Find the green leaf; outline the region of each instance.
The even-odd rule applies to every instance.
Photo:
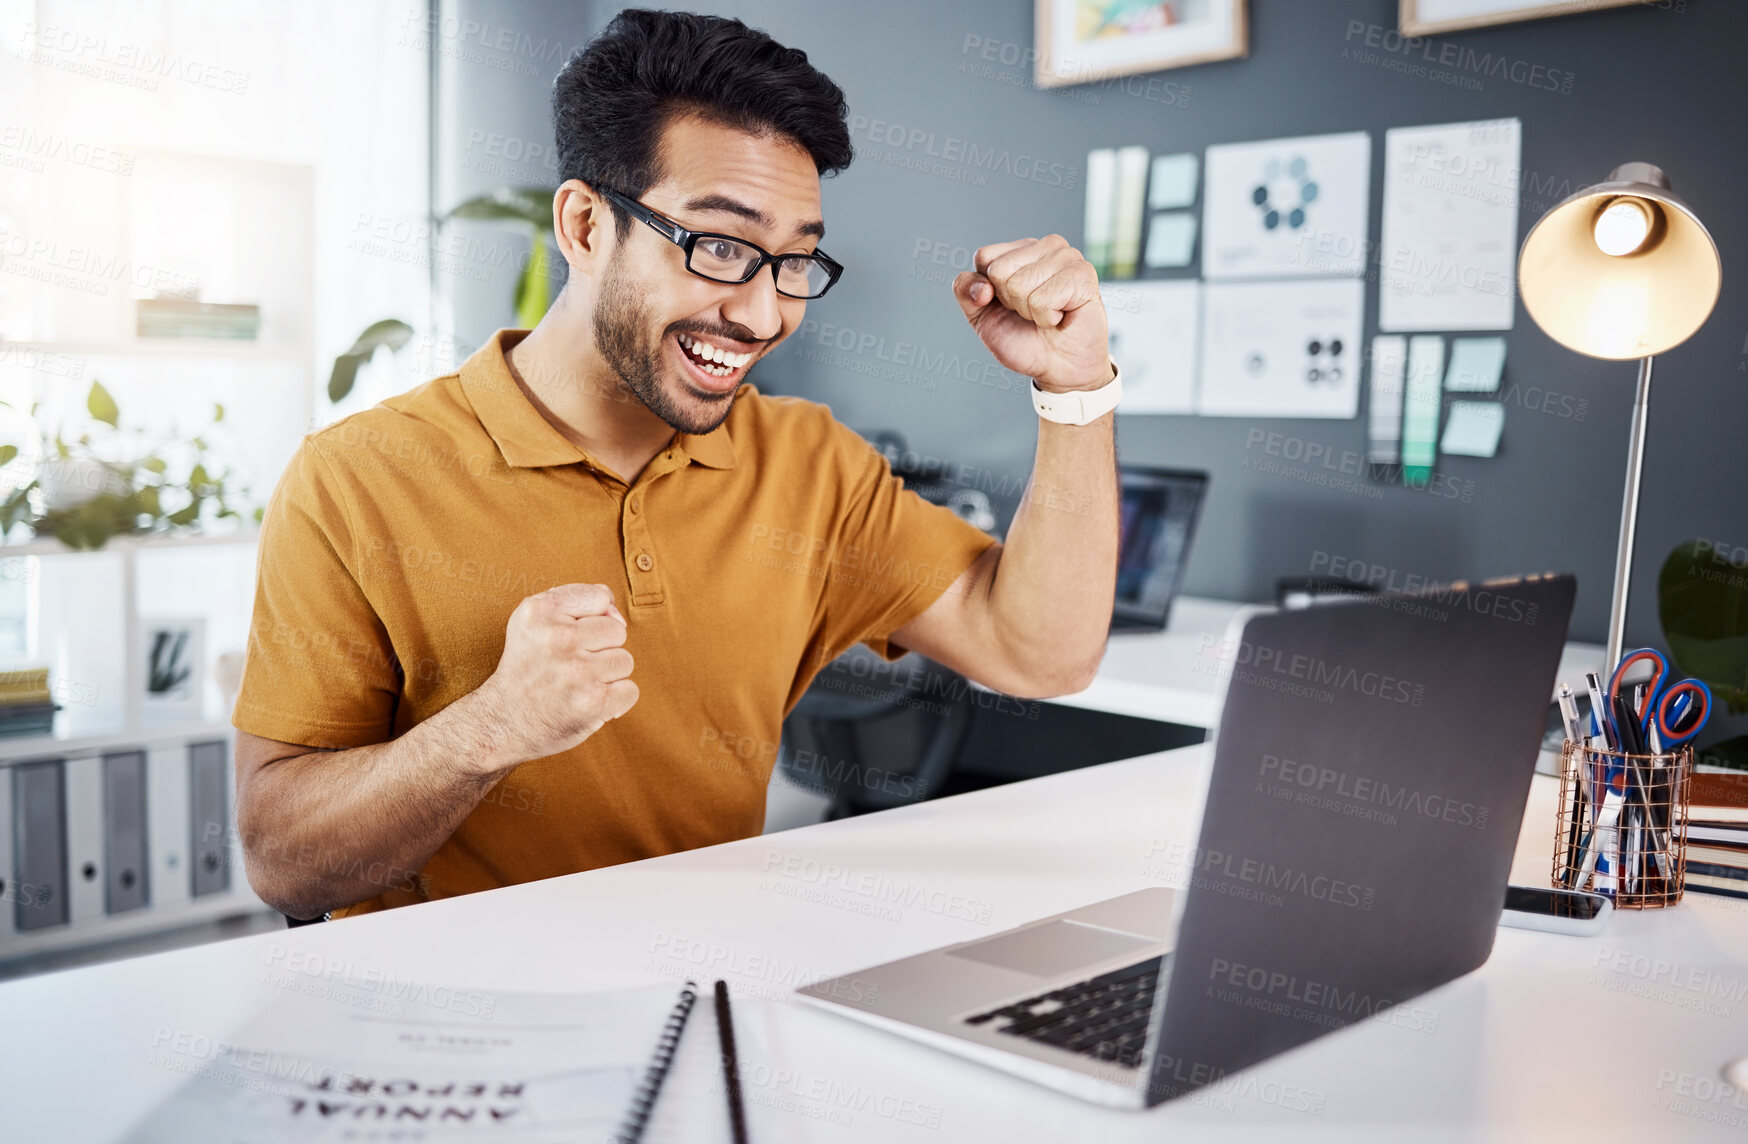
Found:
[[[526,222],[540,228],[551,230],[555,189],[542,187],[526,187],[518,188],[500,187],[487,194],[468,199],[442,217],[445,222],[455,218],[485,220],[509,220]]]
[[[14,525],[32,520],[32,513],[28,494],[37,487],[37,482],[33,482],[11,493],[0,506],[0,533],[9,532]]]
[[[156,474],[164,474],[167,469],[167,463],[161,458],[154,456],[149,456],[140,462],[141,467]]]
[[[113,398],[99,381],[94,380],[88,394],[87,409],[94,419],[114,427],[118,427],[119,411]]]
[[[204,465],[197,464],[191,469],[188,481],[188,487],[198,495],[203,489],[212,483]]]
[[[178,511],[169,515],[168,522],[173,526],[185,526],[194,522],[199,517],[202,499],[197,496],[191,503]]]
[[[414,330],[407,322],[392,318],[377,321],[363,331],[355,341],[349,353],[370,353],[381,346],[385,346],[396,353],[409,342]]]
[[[547,246],[544,234],[536,232],[533,236],[530,254],[516,288],[515,299],[518,328],[531,329],[538,324],[550,306],[550,283],[547,271]]]
[[[1723,558],[1707,541],[1690,541],[1673,549],[1660,571],[1658,590],[1659,616],[1674,666],[1683,673],[1703,679],[1734,713],[1748,708],[1748,571]]]
[[[7,464],[17,457],[19,452],[18,447],[10,444],[0,445],[0,466]]]
[[[214,410],[213,421],[216,423],[223,422],[225,414],[225,406],[221,403],[215,403]]]
[[[352,390],[355,384],[357,371],[366,358],[362,355],[348,353],[337,356],[328,382],[327,391],[330,402],[336,404],[345,398]]]
[[[337,404],[349,394],[354,386],[358,369],[375,354],[378,348],[386,347],[396,353],[409,342],[414,328],[405,322],[393,318],[377,321],[363,331],[348,351],[336,357],[327,388],[329,400]]]

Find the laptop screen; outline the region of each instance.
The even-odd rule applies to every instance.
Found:
[[[1121,538],[1114,620],[1127,626],[1163,627],[1182,581],[1182,574],[1208,479],[1206,472],[1122,466],[1120,518]]]

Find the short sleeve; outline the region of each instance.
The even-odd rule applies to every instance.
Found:
[[[320,748],[344,749],[392,739],[400,677],[387,632],[359,584],[349,520],[338,479],[313,438],[306,438],[283,474],[264,515],[259,540],[256,592],[247,656],[232,723],[241,731],[279,741]]]
[[[835,422],[834,457],[845,477],[840,533],[826,575],[823,645],[829,659],[862,641],[888,661],[900,658],[906,650],[890,642],[890,634],[924,613],[995,540],[945,507],[929,503],[892,474],[885,457],[851,430]]]

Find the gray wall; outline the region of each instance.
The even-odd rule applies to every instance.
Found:
[[[1524,122],[1522,231],[1563,194],[1634,158],[1659,163],[1712,229],[1727,267],[1723,300],[1695,339],[1659,362],[1629,640],[1659,644],[1653,584],[1664,554],[1692,536],[1748,546],[1748,509],[1736,495],[1739,431],[1748,407],[1743,291],[1733,270],[1748,253],[1748,222],[1737,207],[1748,172],[1740,125],[1748,93],[1739,47],[1748,37],[1748,6],[1733,0],[1687,0],[1448,36],[1463,47],[1572,75],[1569,94],[1485,74],[1463,88],[1349,58],[1368,26],[1395,28],[1397,0],[1251,0],[1250,58],[1161,73],[1131,86],[1032,90],[1027,65],[999,63],[1032,46],[1032,0],[749,0],[698,6],[739,16],[803,50],[847,90],[853,114],[968,142],[1042,162],[1042,181],[989,172],[985,186],[906,165],[924,154],[871,143],[866,127],[857,133],[858,162],[825,186],[828,250],[850,268],[843,282],[808,317],[876,339],[860,353],[796,338],[754,372],[760,386],[823,400],[856,429],[897,428],[916,452],[972,465],[985,486],[1016,491],[1028,468],[1036,425],[1025,395],[997,374],[940,377],[887,363],[900,341],[984,361],[928,252],[1057,231],[1079,242],[1085,151],[1138,142],[1158,154],[1283,135],[1365,129],[1374,137],[1372,232],[1380,219],[1382,131],[1390,127],[1516,115]],[[1336,452],[1364,450],[1364,416],[1349,422],[1123,417],[1118,430],[1124,460],[1210,469],[1213,483],[1186,586],[1199,595],[1267,599],[1277,576],[1310,574],[1321,553],[1374,564],[1398,576],[1471,577],[1556,568],[1578,572],[1581,586],[1573,636],[1600,641],[1605,633],[1634,368],[1576,357],[1540,334],[1520,308],[1510,341],[1505,388],[1513,394],[1497,459],[1441,458],[1441,473],[1474,489],[1468,503],[1387,485],[1375,499],[1254,470],[1253,428],[1288,434]],[[462,60],[439,128],[452,149],[476,126],[527,139],[544,139],[550,64],[537,79]],[[444,9],[483,24],[582,41],[618,4],[448,0]],[[508,320],[504,293],[458,308],[459,330],[474,340]],[[991,75],[968,40],[998,44]],[[1376,288],[1368,295],[1368,338],[1376,329]]]

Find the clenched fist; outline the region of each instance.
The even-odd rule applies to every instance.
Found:
[[[970,323],[997,361],[1010,370],[1035,379],[1041,389],[1057,391],[1098,388],[1110,380],[1107,319],[1094,267],[1060,235],[986,245],[975,252],[975,270],[957,274],[952,289]]]
[[[505,646],[498,668],[474,694],[492,720],[493,754],[521,761],[545,757],[573,748],[598,731],[609,720],[623,716],[638,701],[638,687],[630,678],[634,660],[624,646],[628,628],[607,587],[596,584],[565,584],[526,598],[516,607],[507,624]]]

